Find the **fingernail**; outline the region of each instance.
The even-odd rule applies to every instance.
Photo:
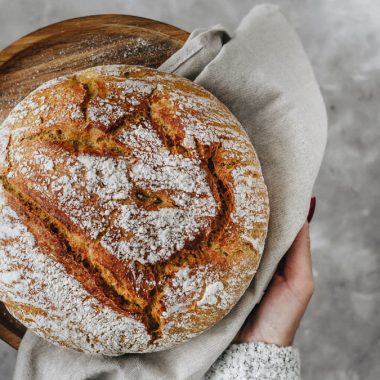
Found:
[[[316,206],[316,197],[312,197],[310,201],[310,206],[307,218],[308,223],[310,223],[312,221],[314,214]]]

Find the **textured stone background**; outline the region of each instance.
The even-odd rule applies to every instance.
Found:
[[[380,2],[376,0],[308,0],[279,0],[271,2],[279,5],[299,34],[312,63],[326,102],[329,116],[329,141],[325,159],[315,190],[318,202],[316,215],[312,225],[312,241],[316,283],[316,292],[295,342],[301,350],[304,379],[321,380],[376,380],[380,378],[380,258],[379,254],[380,234]],[[222,23],[232,30],[253,5],[260,1],[200,0],[177,1],[173,0],[64,0],[0,0],[0,48],[34,29],[67,18],[100,13],[116,13],[133,14],[161,20],[189,30],[197,27]],[[0,342],[0,380],[11,379],[17,353]]]

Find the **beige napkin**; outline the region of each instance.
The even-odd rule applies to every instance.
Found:
[[[208,89],[227,105],[246,129],[259,156],[269,191],[271,212],[270,227],[265,250],[259,270],[251,285],[234,309],[214,327],[188,342],[168,351],[148,354],[129,354],[114,358],[87,355],[54,346],[28,331],[21,344],[16,367],[15,379],[75,380],[80,379],[200,379],[228,345],[254,306],[260,299],[279,261],[289,247],[306,218],[313,186],[322,160],[326,141],[326,115],[323,101],[308,60],[296,35],[275,6],[263,5],[254,8],[243,20],[234,34],[230,37],[222,26],[194,30],[182,49],[173,55],[161,68],[188,77]]]

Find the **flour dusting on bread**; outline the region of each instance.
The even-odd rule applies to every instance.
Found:
[[[22,323],[55,344],[91,353],[118,355],[129,352],[150,352],[170,348],[195,336],[212,326],[229,312],[247,288],[258,267],[266,235],[269,214],[267,193],[258,159],[250,141],[240,124],[227,108],[205,89],[181,77],[138,66],[115,65],[93,68],[48,82],[37,89],[16,106],[0,128],[0,298]]]

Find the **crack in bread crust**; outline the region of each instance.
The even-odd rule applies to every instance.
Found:
[[[8,140],[5,150],[5,161],[7,164],[5,168],[2,166],[0,172],[0,176],[6,175],[11,169],[12,165],[12,163],[10,159],[10,148],[12,144],[12,134],[10,134]],[[3,170],[5,169],[5,171],[3,174]]]
[[[229,187],[223,181],[216,172],[214,162],[214,158],[212,154],[207,160],[207,166],[212,177],[214,182],[214,186],[216,186],[219,197],[221,204],[217,215],[214,219],[210,234],[208,240],[208,246],[212,246],[213,241],[217,240],[218,233],[223,230],[229,221],[229,216],[231,212],[231,196]]]

